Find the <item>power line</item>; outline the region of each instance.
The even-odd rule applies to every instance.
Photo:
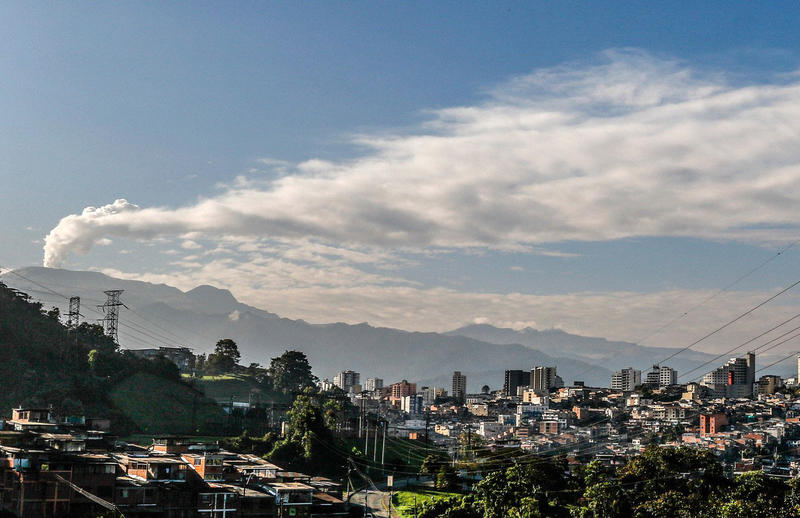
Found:
[[[201,350],[205,348],[194,344],[174,332],[146,317],[133,308],[126,305],[126,308],[145,322],[171,335],[175,339],[163,338],[163,339],[179,346],[192,345],[194,349]],[[46,286],[18,273],[12,269],[7,269],[8,273],[11,273],[47,290],[47,291],[68,300],[68,297]],[[208,338],[202,335],[195,330],[182,326],[174,321],[168,323],[168,325],[194,335],[203,340]],[[49,282],[49,284],[79,290],[85,289],[81,287]],[[96,304],[102,305],[103,301],[86,297],[85,299]],[[150,332],[158,334],[151,329]]]
[[[692,343],[680,349],[657,363],[660,364],[669,360],[682,353],[728,327],[736,322],[749,315],[781,295],[785,293],[800,284],[800,280],[798,280],[775,294],[731,320]]]
[[[761,368],[756,371],[756,373],[768,368],[769,368],[777,364],[787,360],[797,355],[798,355],[798,351],[793,351],[790,355],[772,363]]]
[[[791,243],[782,249],[779,249],[777,252],[754,268],[749,271],[727,285],[720,289],[710,296],[695,305],[691,307],[681,314],[644,337],[636,341],[636,343],[642,343],[652,337],[659,333],[679,320],[683,318],[696,309],[706,304],[742,281],[758,271],[788,250],[800,243],[800,239]]]
[[[800,313],[799,313],[786,320],[774,326],[768,330],[758,335],[711,359],[689,371],[679,376],[680,377],[685,377],[692,373],[697,371],[710,364],[747,345],[773,331],[781,327],[791,321],[800,317]],[[759,348],[764,346],[762,344]]]
[[[149,329],[146,331],[142,331],[140,326],[132,322],[117,322],[118,326],[125,327],[135,332],[152,340],[156,343],[160,341],[172,342],[174,345],[185,346],[186,342],[178,342]],[[6,272],[12,274],[45,290],[43,293],[48,293],[56,296],[62,299],[69,301],[71,298],[45,285],[19,273],[11,269],[7,269]],[[147,346],[151,346],[155,343],[149,343],[133,336],[128,333],[123,333],[117,329],[116,331],[124,336]],[[106,319],[107,315],[90,306],[86,306],[91,311]],[[134,313],[145,321],[148,320],[137,312]],[[95,302],[100,302],[99,300],[93,299],[86,299]],[[131,309],[127,305],[126,308]],[[135,326],[141,329],[136,329]]]

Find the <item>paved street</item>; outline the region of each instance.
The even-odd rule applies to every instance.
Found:
[[[351,503],[366,507],[367,512],[372,514],[375,518],[390,518],[388,512],[389,492],[370,490],[368,491],[361,491],[353,495],[351,499]],[[399,516],[394,511],[391,518],[396,518]]]

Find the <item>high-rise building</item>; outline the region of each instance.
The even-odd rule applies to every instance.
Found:
[[[456,402],[461,403],[465,402],[466,392],[466,376],[459,371],[454,371],[452,379],[452,396]]]
[[[666,366],[653,365],[653,367],[651,371],[647,373],[644,384],[651,387],[665,387],[677,384],[677,372],[676,370]]]
[[[558,378],[557,373],[557,367],[534,366],[531,370],[530,375],[530,383],[529,387],[534,390],[541,391],[548,391],[552,388],[556,387]]]
[[[641,385],[641,371],[630,367],[614,372],[611,379],[611,386],[612,390],[631,391],[635,390],[636,387]]]
[[[410,395],[408,396],[404,396],[401,400],[401,410],[409,414],[414,415],[418,415],[423,414],[424,408],[424,399],[422,395]]]
[[[391,397],[398,400],[403,397],[415,394],[417,393],[416,383],[409,383],[407,380],[403,380],[400,382],[390,385]]]
[[[731,358],[723,365],[706,374],[700,384],[710,389],[715,397],[746,398],[752,398],[755,384],[755,355],[752,351],[743,358]]]
[[[350,392],[353,386],[359,385],[360,381],[360,373],[349,370],[339,372],[334,378],[332,383],[346,392]]]
[[[383,388],[383,379],[379,378],[367,378],[365,385],[365,390],[369,391],[373,391],[378,390]]]
[[[516,396],[518,387],[526,387],[530,386],[530,378],[531,374],[529,371],[519,370],[505,370],[503,392],[507,397]]]

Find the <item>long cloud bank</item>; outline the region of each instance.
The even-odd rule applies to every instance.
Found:
[[[239,178],[219,194],[182,208],[142,208],[123,200],[64,217],[45,238],[44,266],[61,266],[71,253],[84,253],[113,236],[138,239],[199,235],[301,239],[310,237],[338,245],[412,248],[511,247],[568,240],[609,240],[633,236],[686,236],[720,239],[773,240],[797,231],[799,226],[800,182],[800,79],[792,77],[768,84],[732,85],[723,76],[700,73],[683,64],[633,51],[606,52],[595,64],[568,64],[519,77],[493,90],[483,104],[433,111],[430,121],[414,133],[356,139],[368,149],[365,155],[333,163],[315,160],[280,168],[283,176],[270,180],[254,175]]]

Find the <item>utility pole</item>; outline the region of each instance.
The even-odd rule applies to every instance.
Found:
[[[125,306],[120,300],[120,294],[125,290],[107,290],[103,292],[107,295],[107,300],[105,304],[98,306],[103,312],[105,316],[100,320],[104,326],[106,335],[112,338],[115,344],[119,344],[118,337],[119,306]]]
[[[69,298],[69,310],[67,316],[67,327],[71,329],[75,328],[79,325],[80,309],[80,297],[74,296]]]
[[[383,430],[382,451],[381,459],[381,463],[382,467],[385,467],[385,463],[384,461],[385,457],[385,453],[386,431],[386,422],[385,420],[381,423]]]
[[[365,428],[365,448],[364,455],[366,456],[368,455],[369,437],[369,424],[367,420]]]
[[[467,458],[468,462],[470,460],[471,446],[471,425],[467,423],[468,435],[468,443],[467,454]]]
[[[359,414],[359,426],[358,437],[361,438],[362,436],[362,431],[364,416],[364,406],[365,400],[362,393],[362,397],[360,401]]]
[[[373,452],[373,462],[377,462],[377,448],[378,436],[377,423],[376,421],[375,430],[375,434]]]
[[[427,447],[429,443],[429,431],[428,433],[430,417],[430,412],[428,409],[425,414],[425,443]]]

